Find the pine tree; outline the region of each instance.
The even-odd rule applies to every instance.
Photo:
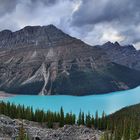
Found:
[[[64,117],[64,112],[62,107],[61,106],[60,113],[60,127],[63,127],[64,125],[64,120],[65,122]]]
[[[19,135],[17,139],[18,140],[28,140],[28,138],[25,132],[25,130],[23,126],[23,122],[19,130]]]
[[[75,124],[76,120],[76,117],[74,113],[72,116],[72,124]]]
[[[98,111],[96,111],[95,118],[95,125],[94,125],[97,130],[98,127],[99,120],[98,115]]]
[[[95,122],[93,114],[91,118],[91,124],[93,128],[94,126],[94,120]]]
[[[103,130],[107,128],[107,124],[106,115],[104,111],[103,111],[101,120],[100,124],[101,122],[100,126],[101,124],[100,128],[101,126],[101,130]]]
[[[131,128],[130,131],[131,129],[130,135],[130,139],[133,140],[137,140],[138,138],[138,134],[136,126],[133,121],[131,124]]]
[[[89,112],[87,116],[86,114],[86,125],[87,127],[91,127],[91,117]]]
[[[81,124],[84,125],[85,125],[85,119],[84,112],[82,112],[81,119]]]
[[[116,126],[115,128],[114,135],[114,140],[121,140],[122,138],[122,131],[120,126]],[[128,140],[129,140],[129,139],[128,138]]]
[[[124,120],[123,133],[123,140],[129,140],[130,138],[130,125],[129,127],[130,123],[125,120]]]
[[[81,110],[80,110],[77,122],[79,126],[80,125],[82,124],[82,115]]]

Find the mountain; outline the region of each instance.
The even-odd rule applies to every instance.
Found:
[[[114,113],[109,115],[109,117],[117,121],[119,119],[117,118],[123,119],[127,118],[131,119],[136,120],[139,122],[140,122],[140,104],[138,104],[134,105],[125,107],[118,111]]]
[[[102,45],[97,46],[101,48],[107,53],[111,60],[112,61],[119,64],[126,66],[133,69],[140,70],[140,51],[136,50],[133,45],[130,45],[122,46],[117,42],[113,43],[109,42],[106,43]]]
[[[50,26],[27,26],[24,28],[18,31],[14,32],[8,31],[10,30],[5,30],[0,32],[0,48],[4,48],[27,47],[36,47],[36,46],[40,47],[49,46],[47,47],[54,45],[61,45],[61,42],[64,46],[64,43],[69,43],[69,41],[71,42],[73,38],[66,34],[61,31],[54,26],[52,25],[48,25]]]
[[[125,130],[128,130],[127,132],[129,132],[129,129],[130,129],[134,128],[135,130],[134,129],[136,137],[138,137],[140,138],[140,134],[139,130],[140,126],[139,123],[140,125],[140,104],[138,104],[134,105],[125,107],[118,111],[112,114],[111,114],[108,116],[107,117],[110,122],[112,128],[113,128],[112,126],[117,126],[119,131],[122,131],[123,133],[124,129],[123,129],[125,126]],[[127,124],[128,125],[127,127],[123,124]],[[140,140],[138,138],[136,139]]]
[[[18,31],[14,32],[6,30],[0,32],[0,90],[6,92],[17,94],[52,95],[52,94],[71,95],[85,95],[106,93],[114,91],[123,90],[133,88],[140,84],[140,72],[122,65],[115,63],[110,58],[104,49],[96,46],[91,46],[81,41],[66,34],[51,24],[47,26],[28,26]]]

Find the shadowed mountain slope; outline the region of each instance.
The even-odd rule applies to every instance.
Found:
[[[113,43],[109,42],[106,43],[102,45],[97,46],[101,48],[108,54],[108,55],[113,62],[126,66],[133,69],[140,70],[140,51],[135,49],[133,45],[130,45],[122,46],[117,42]]]

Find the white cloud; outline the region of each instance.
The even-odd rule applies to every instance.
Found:
[[[77,2],[66,0],[67,1],[61,0],[58,3],[51,6],[47,6],[43,4],[40,0],[36,5],[35,4],[32,8],[31,3],[32,5],[31,1],[29,1],[25,0],[18,3],[17,4],[14,10],[9,14],[5,16],[5,15],[1,18],[0,19],[0,24],[5,26],[1,26],[0,29],[8,28],[12,30],[16,30],[25,26],[32,25],[44,25],[53,24],[57,26],[59,26],[62,22],[64,19],[64,21],[72,16],[72,11],[74,10],[75,6],[76,3],[77,5]],[[11,22],[5,22],[7,21],[13,21]],[[16,23],[16,27],[15,24],[12,23]]]
[[[140,51],[140,42],[138,42],[135,44],[134,45],[138,51],[139,49]]]

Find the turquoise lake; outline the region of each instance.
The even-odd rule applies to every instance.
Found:
[[[12,103],[19,104],[27,106],[32,106],[34,110],[35,109],[42,109],[45,111],[49,109],[52,111],[59,111],[62,105],[62,108],[63,106],[65,112],[69,112],[71,111],[77,115],[78,115],[80,110],[85,112],[86,113],[90,112],[91,114],[95,114],[95,113],[98,109],[99,114],[101,115],[103,111],[105,111],[107,115],[108,114],[112,113],[124,107],[135,104],[140,103],[140,87],[137,87],[137,88],[129,90],[124,91],[114,92],[107,94],[98,95],[84,96],[80,97],[70,96],[59,96],[61,95],[53,96],[18,96],[10,97],[4,100],[4,101],[8,101]]]

